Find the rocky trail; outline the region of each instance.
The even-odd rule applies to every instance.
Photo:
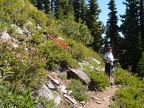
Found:
[[[84,104],[86,105],[82,107],[85,108],[109,108],[109,105],[111,105],[111,103],[115,101],[115,97],[114,99],[115,94],[118,89],[118,87],[116,86],[112,86],[114,87],[107,87],[106,90],[102,91],[103,92],[97,91],[98,92],[93,91],[89,91],[88,94],[90,97],[90,98],[87,103],[88,104]]]

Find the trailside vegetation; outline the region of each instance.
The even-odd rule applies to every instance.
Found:
[[[66,69],[69,67],[76,68],[80,68],[79,62],[84,61],[89,62],[89,66],[83,66],[85,72],[91,79],[93,86],[92,90],[104,90],[108,83],[107,78],[103,71],[104,64],[101,57],[97,53],[101,47],[103,40],[101,36],[103,32],[103,25],[99,18],[100,9],[96,0],[89,0],[87,3],[83,0],[20,0],[0,0],[0,34],[7,33],[11,36],[9,41],[1,39],[0,42],[0,97],[0,108],[12,108],[16,107],[25,108],[34,108],[38,102],[46,108],[55,107],[54,102],[38,97],[34,97],[31,92],[35,89],[39,89],[46,81],[46,76],[50,70],[60,67]],[[120,68],[115,72],[116,84],[121,84],[121,88],[116,95],[116,103],[111,106],[116,108],[120,105],[127,108],[135,107],[138,108],[142,108],[144,101],[143,90],[144,86],[143,73],[143,56],[142,51],[143,39],[142,32],[140,28],[140,20],[142,28],[142,14],[138,13],[143,9],[138,0],[125,0],[124,4],[127,6],[125,15],[121,15],[122,21],[122,25],[120,26],[120,30],[123,35],[121,39],[121,43],[123,47],[118,47],[117,41],[113,45],[116,53],[120,53],[120,62],[123,68],[126,69],[130,66],[132,67],[132,72],[138,74],[140,78],[127,71]],[[87,100],[86,90],[91,89],[85,87],[82,83],[76,80],[72,79],[69,88],[74,89],[72,95],[79,101]],[[116,37],[109,37],[112,39],[110,44],[112,45],[114,39],[118,36],[117,31],[117,26],[116,7],[112,8],[115,2],[111,0],[109,4],[110,13],[108,23],[108,31],[112,28]],[[91,58],[95,58],[102,63],[99,65],[93,62]],[[23,30],[22,34],[18,33],[19,29]],[[114,13],[114,17],[110,16]],[[93,70],[89,67],[94,67]],[[116,52],[121,51],[123,52]]]

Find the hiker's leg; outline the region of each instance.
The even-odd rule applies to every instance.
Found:
[[[110,73],[109,79],[110,83],[113,83],[113,79],[111,74]]]

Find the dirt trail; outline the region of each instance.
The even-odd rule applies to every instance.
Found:
[[[109,108],[109,106],[114,100],[114,96],[116,92],[118,89],[118,87],[116,86],[112,86],[114,87],[107,87],[106,90],[105,90],[102,92],[91,92],[93,91],[88,92],[88,93],[90,97],[89,101],[87,103],[83,108]]]

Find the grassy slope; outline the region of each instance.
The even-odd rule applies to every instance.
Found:
[[[24,41],[26,47],[33,50],[28,54],[24,51],[21,44],[19,50],[15,49],[11,50],[11,46],[7,46],[8,44],[4,42],[0,42],[2,47],[0,52],[1,56],[0,62],[2,71],[4,73],[4,77],[1,81],[2,86],[0,86],[1,90],[1,94],[0,97],[2,97],[0,102],[2,102],[1,107],[6,107],[9,103],[9,107],[13,106],[12,100],[14,103],[22,103],[18,105],[20,106],[29,105],[33,106],[34,100],[29,95],[29,90],[26,88],[33,87],[38,87],[39,83],[35,83],[41,81],[38,79],[42,79],[42,83],[46,80],[38,77],[43,75],[43,78],[46,73],[43,69],[55,68],[58,64],[65,67],[69,66],[70,67],[78,67],[78,61],[82,61],[85,60],[89,62],[92,66],[97,67],[103,67],[104,63],[102,62],[102,58],[92,50],[86,47],[81,43],[75,41],[67,37],[59,27],[57,21],[50,15],[46,16],[43,12],[39,11],[32,5],[28,2],[20,3],[23,1],[15,0],[13,3],[7,4],[7,0],[1,0],[1,4],[5,4],[0,10],[1,15],[0,18],[1,19],[0,30],[3,31],[7,29],[12,36],[19,41],[22,40]],[[122,102],[123,107],[130,108],[143,108],[144,99],[144,95],[141,89],[144,88],[144,82],[140,81],[137,77],[132,75],[126,71],[119,68],[115,73],[116,83],[122,85],[121,89],[120,89],[116,95],[116,104],[112,105],[113,108],[117,108]],[[92,75],[93,71],[89,66],[85,66],[84,69],[90,77],[92,74],[91,80],[92,78],[93,82],[100,90],[106,86],[105,81],[105,76],[99,74],[101,71],[94,70],[97,74]],[[49,34],[52,34],[57,37],[62,37],[65,39],[65,43],[69,44],[69,49],[64,49],[60,46],[56,46],[54,42],[46,38],[41,35],[42,32],[45,32]],[[27,39],[22,35],[17,34],[14,29],[10,27],[10,24],[16,24],[23,28],[25,26],[33,35],[31,39],[27,41]],[[101,62],[101,66],[92,61],[89,57],[92,57],[96,59]],[[36,23],[39,23],[43,29],[36,31]],[[33,23],[32,25],[24,26],[28,20]],[[28,104],[26,101],[22,104],[26,97],[31,100]],[[6,99],[5,97],[8,91],[10,94]],[[5,74],[10,71],[15,73],[13,74]],[[15,54],[16,55],[21,55],[20,58],[16,58]],[[34,65],[29,67],[29,62]],[[23,90],[27,91],[25,96]],[[20,12],[16,9],[21,8]],[[23,58],[24,62],[22,64],[21,61]],[[98,77],[98,80],[95,80],[95,77]],[[39,101],[45,105],[45,102]],[[22,84],[25,85],[26,86],[22,86]],[[19,97],[19,102],[17,100]],[[27,107],[29,106],[24,106]]]

